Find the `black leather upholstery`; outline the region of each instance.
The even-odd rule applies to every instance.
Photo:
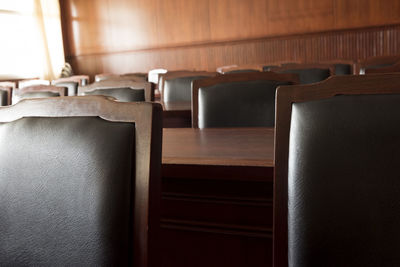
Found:
[[[208,87],[199,88],[198,107],[198,122],[199,128],[220,127],[270,127],[274,126],[275,118],[275,95],[276,87],[280,85],[286,85],[290,83],[270,81],[247,81],[245,82],[223,83]]]
[[[124,102],[128,102],[145,101],[145,90],[143,89],[121,88],[111,88],[107,89],[98,89],[84,92],[84,95],[100,95],[109,96],[113,97],[119,101]]]
[[[192,94],[191,91],[191,85],[193,80],[199,80],[197,79],[207,78],[204,76],[189,76],[187,77],[181,77],[169,80],[166,80],[164,86],[162,94],[163,94],[163,101],[166,102],[181,102],[191,101]]]
[[[0,106],[5,106],[7,105],[8,93],[6,90],[2,90],[0,87]]]
[[[66,82],[60,82],[55,84],[55,86],[62,87],[66,87],[67,89],[67,95],[70,96],[75,96],[77,95],[78,87],[79,83],[77,82],[70,81]]]
[[[252,69],[238,69],[236,70],[232,70],[224,72],[225,74],[242,73],[255,72],[259,72],[258,70]]]
[[[298,74],[299,76],[300,84],[308,84],[318,82],[324,80],[330,76],[330,70],[328,69],[311,68],[309,69],[296,69],[281,71],[278,72],[283,73],[291,73]]]
[[[269,71],[273,68],[278,67],[277,65],[265,65],[267,66],[263,66],[263,70],[264,72]]]
[[[400,148],[400,95],[365,95],[361,96],[337,96],[329,99],[293,104],[290,135],[288,182],[288,209],[289,266],[398,266],[400,262],[399,246],[400,242],[400,203],[399,199],[400,185],[399,172],[400,160],[399,156]]]
[[[349,64],[344,64],[338,63],[340,64],[334,64],[335,70],[335,75],[349,75],[353,74],[352,71],[352,66]]]
[[[0,261],[2,266],[124,266],[128,264],[127,260],[132,251],[132,244],[129,244],[133,194],[131,177],[133,157],[131,153],[134,142],[134,124],[111,122],[95,117],[38,118],[33,116],[8,123],[0,123],[0,136],[10,138],[0,138],[0,159],[2,163],[0,170]]]

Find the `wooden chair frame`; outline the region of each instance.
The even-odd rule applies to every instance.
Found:
[[[385,94],[400,94],[399,81],[400,83],[400,74],[373,74],[369,75],[361,75],[333,76],[322,82],[308,85],[282,86],[277,88],[276,107],[275,140],[275,166],[274,189],[274,218],[273,227],[274,231],[273,242],[273,266],[282,267],[288,265],[288,207],[288,168],[289,146],[289,139],[291,123],[292,103],[304,102],[331,98],[337,95]]]
[[[159,80],[159,85],[160,97],[161,103],[164,103],[164,97],[163,95],[165,83],[168,80],[172,80],[172,79],[188,77],[195,76],[202,76],[213,77],[219,74],[217,72],[197,71],[171,71],[173,72],[168,72],[164,74],[161,74]]]
[[[351,66],[351,74],[355,75],[358,73],[356,72],[357,66],[356,61],[355,61],[348,59],[334,59],[330,60],[325,60],[319,63],[322,64],[326,64],[334,66],[334,65],[339,64],[347,64]]]
[[[387,73],[400,72],[400,61],[393,65],[386,67],[379,68],[375,69],[367,69],[365,70],[365,74]]]
[[[365,67],[366,69],[369,65],[370,66],[385,64],[395,64],[395,63],[400,61],[400,55],[395,55],[391,56],[379,56],[371,57],[364,59],[358,61],[357,66],[357,74],[364,74],[365,72]]]
[[[199,89],[203,87],[213,86],[214,85],[223,83],[240,82],[259,80],[279,81],[286,82],[292,82],[292,84],[296,84],[300,81],[297,74],[280,74],[272,72],[250,72],[248,73],[238,73],[222,75],[210,78],[198,80],[193,81],[192,88],[192,128],[199,128],[198,123],[198,99]]]
[[[38,79],[31,79],[27,80],[22,80],[18,81],[18,88],[21,89],[27,87],[35,86],[40,85],[46,85],[46,86],[50,85],[50,81],[46,80]],[[26,84],[28,85],[25,85]]]
[[[20,97],[18,96],[20,96],[25,93],[32,92],[47,92],[58,93],[60,97],[63,96],[67,96],[67,91],[69,90],[65,87],[61,87],[49,85],[36,85],[32,86],[24,87],[20,89],[16,89],[12,91],[13,93],[12,97]],[[12,102],[14,105],[14,101],[13,98],[12,98]]]
[[[86,86],[81,87],[83,86],[78,87],[78,95],[82,95],[86,92],[90,92],[96,90],[106,89],[119,88],[124,88],[124,87],[133,89],[144,89],[145,93],[145,101],[154,101],[154,95],[153,84],[148,82],[137,82],[129,80],[101,80],[103,81],[96,82]]]
[[[86,83],[89,83],[90,80],[88,75],[73,75],[73,76],[62,78],[57,79],[52,81],[51,84],[52,85],[56,85],[57,83],[68,82],[76,82],[80,85],[78,86],[84,86],[85,82],[84,84],[83,80],[86,80]]]
[[[95,82],[106,81],[104,80],[120,81],[118,80],[124,81],[128,81],[143,82],[147,81],[147,75],[144,73],[132,73],[118,74],[106,73],[102,73],[104,74],[99,74],[95,75]]]
[[[263,71],[263,68],[265,64],[247,64],[243,65],[236,65],[224,66],[217,68],[216,72],[223,74],[227,74],[232,71],[249,70],[253,70],[261,72]]]
[[[126,122],[135,123],[135,151],[134,176],[131,180],[135,182],[134,203],[134,222],[132,222],[133,232],[133,254],[134,266],[161,266],[157,248],[159,240],[156,240],[159,236],[161,183],[161,157],[162,135],[162,110],[159,104],[142,102],[138,103],[129,103],[112,101],[102,96],[88,96],[84,97],[72,96],[68,97],[37,99],[25,99],[15,105],[0,108],[0,122],[11,122],[26,117],[99,117],[105,120],[115,122]]]
[[[295,63],[293,64],[289,64],[282,66],[273,68],[272,67],[270,71],[274,72],[278,72],[290,70],[312,69],[329,69],[330,74],[331,76],[334,75],[335,71],[335,68],[333,64],[312,63],[298,63],[300,64]]]

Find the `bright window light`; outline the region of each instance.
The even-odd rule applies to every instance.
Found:
[[[59,75],[64,64],[63,46],[62,39],[59,7],[58,0],[11,0],[9,1],[0,1],[0,34],[1,38],[0,47],[0,79],[15,78],[32,78],[37,77],[47,79],[54,79]]]

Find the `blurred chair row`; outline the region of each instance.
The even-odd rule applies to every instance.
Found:
[[[219,127],[274,127],[275,91],[278,86],[292,84],[309,84],[322,81],[333,75],[345,75],[354,72],[354,64],[344,61],[336,61],[331,63],[315,64],[285,63],[280,66],[260,66],[252,69],[251,66],[231,67],[218,70],[226,74],[215,72],[193,71],[180,71],[158,72],[158,88],[160,92],[160,102],[166,107],[170,106],[175,103],[185,103],[192,114],[191,119],[192,127],[198,128]],[[30,98],[72,95],[103,95],[112,97],[121,102],[150,101],[155,101],[155,90],[154,83],[147,82],[147,74],[139,73],[128,73],[122,75],[110,74],[100,74],[95,77],[95,83],[87,84],[87,76],[76,76],[53,81],[51,86],[48,81],[34,80],[27,82],[20,82],[20,89],[12,90],[14,86],[7,84],[1,85],[5,90],[0,90],[1,104],[8,103],[15,103],[24,98]],[[400,57],[382,57],[372,59],[360,65],[363,73],[390,72],[398,71],[400,67],[398,61]],[[39,82],[48,83],[40,85],[31,85]],[[11,98],[9,92],[13,92]]]

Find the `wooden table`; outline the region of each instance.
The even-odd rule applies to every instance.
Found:
[[[162,218],[161,222],[162,236],[163,266],[270,266],[272,262],[272,212],[274,131],[270,128],[202,129],[180,128],[182,129],[166,128],[163,132],[163,151]]]
[[[166,128],[174,128],[187,127],[191,127],[191,102],[177,102],[163,103],[159,102],[162,104],[163,108],[163,127]]]

